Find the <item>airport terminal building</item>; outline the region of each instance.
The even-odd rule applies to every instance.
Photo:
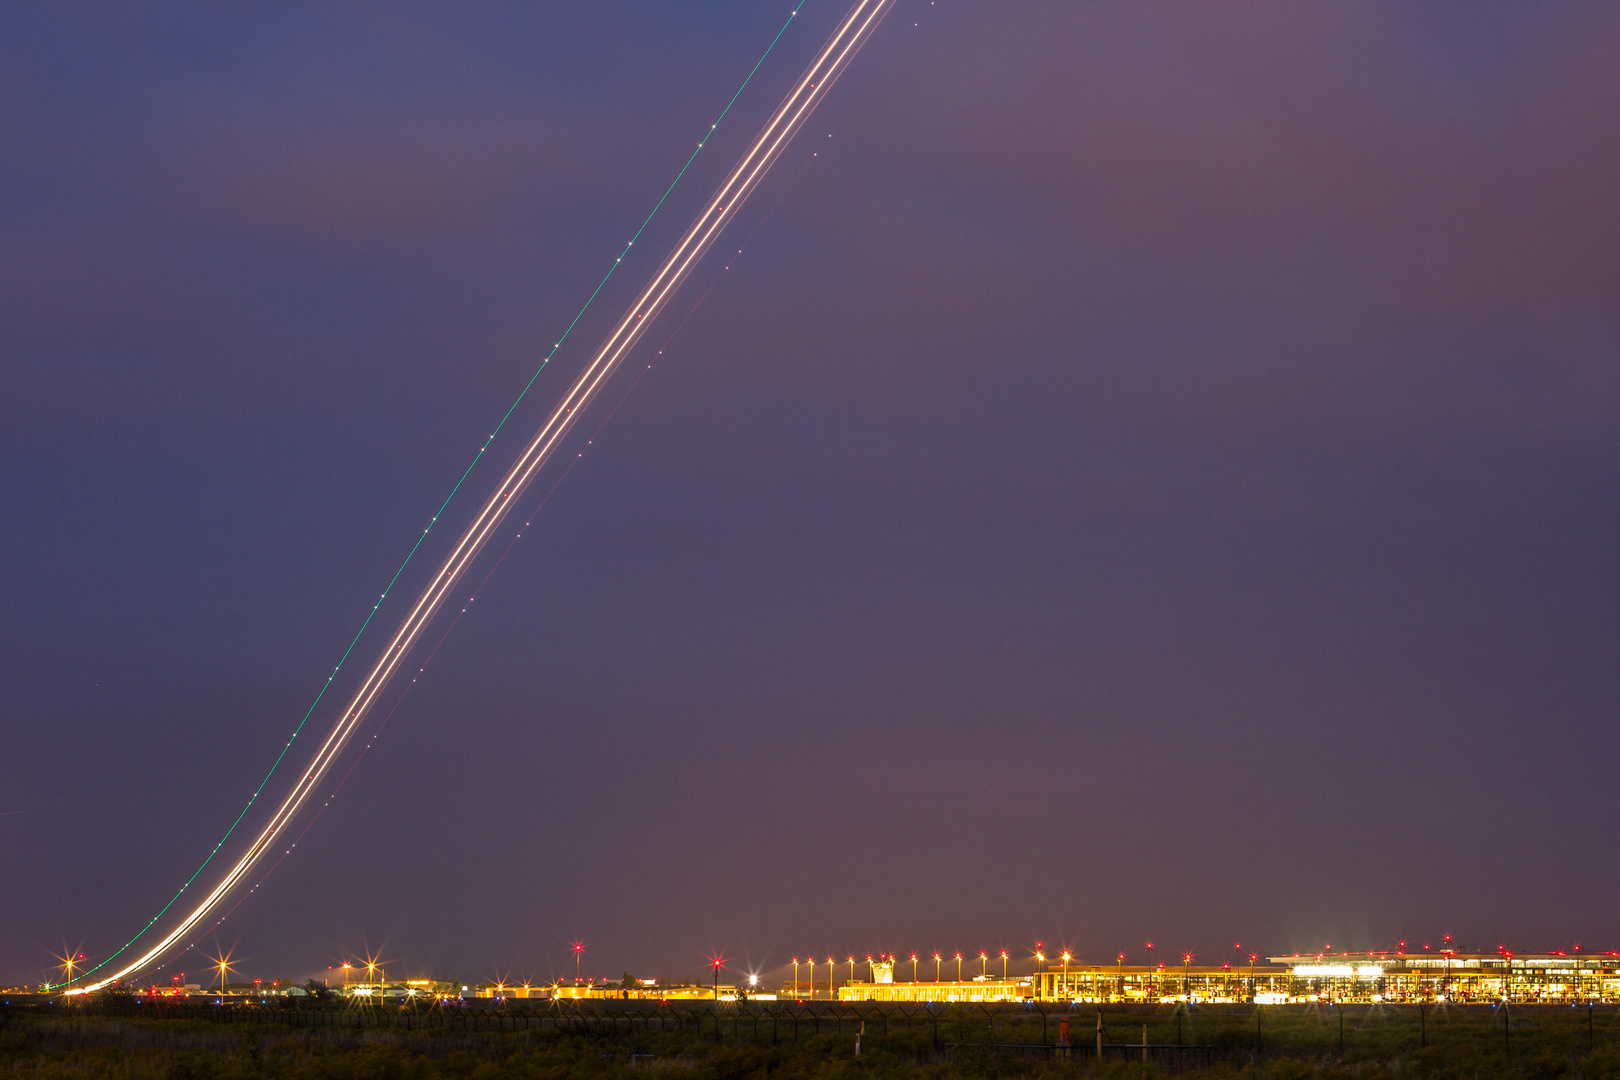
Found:
[[[1519,954],[1506,951],[1490,954],[1438,953],[1344,953],[1269,957],[1265,963],[1217,966],[1042,965],[1033,975],[1013,978],[978,978],[964,982],[894,981],[892,964],[872,964],[870,981],[845,983],[837,989],[838,1000],[958,1002],[1034,1001],[1097,1003],[1303,1003],[1312,1001],[1414,1003],[1424,1002],[1549,1004],[1620,1002],[1620,955],[1565,953]]]

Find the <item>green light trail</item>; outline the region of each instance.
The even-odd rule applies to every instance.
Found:
[[[604,275],[491,432],[411,548],[311,704],[241,812],[200,865],[161,910],[130,939],[98,963],[79,974],[72,982],[81,981],[118,957],[144,936],[186,891],[228,841],[274,775],[285,756],[393,588],[441,516],[502,429],[620,265],[634,243],[647,228],[701,152],[808,0],[798,0],[779,30],[660,198]],[[42,984],[50,991],[68,986],[69,982]]]

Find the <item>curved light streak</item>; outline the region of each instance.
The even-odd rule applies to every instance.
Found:
[[[108,977],[73,992],[93,992],[147,966],[168,950],[222,901],[272,846],[312,794],[427,625],[522,492],[602,386],[772,166],[896,0],[858,0],[643,291],[501,481],[417,601],[288,795],[242,856],[189,914],[148,951]]]
[[[798,0],[781,28],[702,138],[631,239],[625,245],[589,296],[493,429],[409,551],[330,674],[246,804],[205,859],[162,908],[134,936],[79,976],[85,978],[110,964],[150,931],[211,863],[255,804],[342,668],[423,543],[500,432],[603,289],[622,264],[622,260],[645,231],[772,52],[807,0]],[[46,988],[55,989],[70,985],[70,980]]]

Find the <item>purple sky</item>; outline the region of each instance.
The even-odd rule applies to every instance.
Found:
[[[587,435],[712,281],[717,284],[549,502],[297,850],[203,945],[234,948],[244,975],[305,977],[371,947],[408,972],[540,979],[571,968],[569,941],[585,938],[590,971],[695,978],[711,948],[762,971],[804,954],[999,950],[1065,941],[1085,958],[1141,960],[1144,941],[1220,963],[1236,940],[1268,952],[1456,937],[1468,948],[1620,948],[1613,776],[1620,747],[1620,10],[1613,5],[1094,5],[904,0],[728,235],[688,285],[584,426]],[[13,6],[0,15],[0,966],[0,982],[40,979],[63,944],[105,956],[164,905],[241,808],[416,536],[786,16],[788,4],[403,7]],[[459,527],[843,10],[813,0],[446,514]],[[449,537],[438,529],[343,674],[364,668]]]

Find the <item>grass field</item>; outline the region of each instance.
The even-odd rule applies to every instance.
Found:
[[[768,1014],[688,1012],[680,1030],[524,1028],[487,1013],[480,1023],[430,1027],[367,1026],[366,1016],[335,1010],[328,1026],[104,1015],[60,1010],[6,1013],[0,1035],[0,1080],[229,1080],[276,1077],[324,1080],[489,1080],[629,1075],[714,1078],[775,1077],[1094,1077],[1098,1080],[1154,1080],[1158,1077],[1371,1080],[1483,1079],[1493,1077],[1614,1077],[1620,1080],[1620,1012],[1614,1007],[1498,1007],[1248,1006],[1104,1008],[1105,1052],[1100,1068],[1094,1059],[1096,1009],[946,1008],[926,1015],[869,1009],[790,1031],[779,1010],[773,1025]],[[1066,1015],[1073,1049],[1066,1055],[1054,1047]]]

